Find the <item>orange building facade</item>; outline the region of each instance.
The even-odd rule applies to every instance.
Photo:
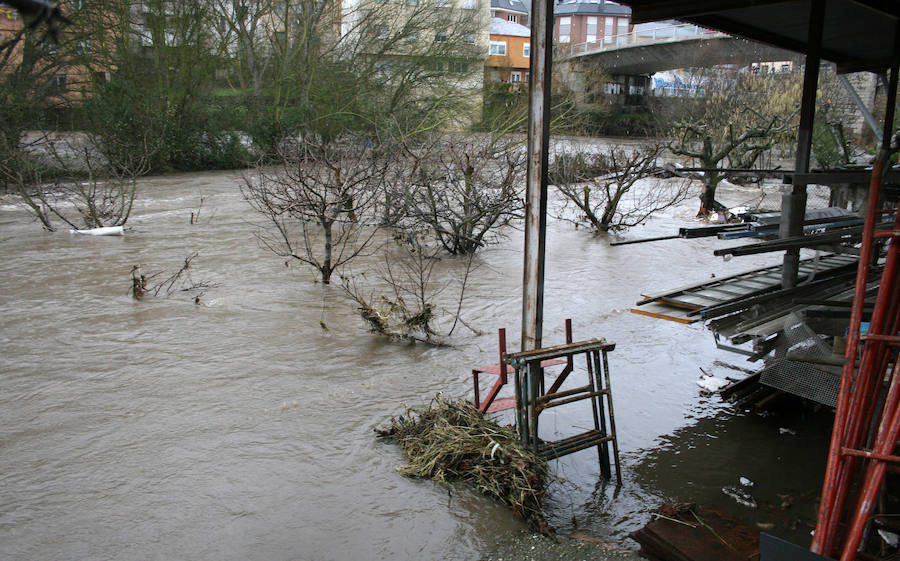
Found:
[[[530,31],[528,27],[514,22],[498,18],[491,18],[490,49],[489,56],[485,63],[485,83],[497,82],[514,83],[528,83],[529,79],[530,57]]]

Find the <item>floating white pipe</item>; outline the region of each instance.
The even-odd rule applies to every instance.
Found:
[[[70,234],[78,234],[100,236],[124,236],[124,226],[112,226],[110,227],[102,227],[83,230],[73,229],[69,230]]]

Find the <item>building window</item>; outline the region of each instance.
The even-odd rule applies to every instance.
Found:
[[[605,17],[604,42],[607,43],[611,43],[613,39],[614,32],[615,26],[615,17]]]
[[[598,22],[598,18],[595,16],[590,16],[586,18],[586,34],[585,41],[588,43],[593,43],[597,41]]]
[[[530,57],[530,43],[524,43],[523,46],[523,57]]]
[[[449,71],[453,73],[464,74],[469,72],[469,63],[465,61],[449,61]]]
[[[418,0],[405,0],[407,6],[417,6],[418,4]]]
[[[67,86],[67,76],[64,74],[57,74],[53,76],[50,82],[50,90],[51,94],[62,94],[66,92]]]
[[[469,33],[471,34],[466,34],[462,36],[462,42],[465,44],[474,45],[476,42],[476,38],[475,34]]]
[[[493,55],[506,56],[506,42],[500,41],[491,41],[489,54]]]
[[[499,71],[493,69],[490,73],[490,81],[493,82],[499,82],[500,80],[500,76]]]
[[[449,5],[449,0],[434,0],[434,3],[435,7],[439,8],[448,7]]]
[[[463,0],[462,3],[462,8],[464,9],[473,10],[477,8],[477,0]]]
[[[387,78],[391,73],[391,63],[388,61],[376,61],[373,67],[373,73],[377,76],[381,78]]]
[[[510,77],[510,82],[513,83],[520,83],[521,81],[521,72],[517,71],[512,71]]]
[[[571,25],[571,17],[561,17],[559,20],[559,35],[558,43],[570,43]]]
[[[447,41],[448,37],[448,33],[445,31],[438,31],[437,33],[436,31],[434,38],[434,42],[443,42]]]
[[[524,77],[524,82],[527,83],[529,82],[530,78],[530,74],[529,72],[525,72]]]
[[[618,18],[617,24],[618,28],[617,35],[628,35],[629,20],[626,18]]]
[[[518,16],[514,14],[508,14],[507,16],[507,20],[514,23],[518,23]]]

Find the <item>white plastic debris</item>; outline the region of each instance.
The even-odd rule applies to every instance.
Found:
[[[723,378],[718,378],[714,376],[708,375],[702,377],[697,381],[697,385],[704,390],[711,393],[715,393],[728,385],[729,381]]]
[[[780,428],[779,429],[779,434],[783,435],[788,434],[786,435],[796,436],[797,432],[793,430],[788,428],[782,428],[784,427]]]
[[[722,492],[734,500],[741,505],[753,509],[757,509],[758,505],[754,498],[746,492],[737,488],[728,486],[722,488]]]
[[[886,544],[892,547],[896,548],[900,543],[900,536],[892,532],[881,529],[876,530]]]
[[[754,486],[754,482],[745,477],[740,477],[739,480],[741,485],[745,487],[752,487]]]
[[[100,236],[124,236],[124,226],[112,226],[110,227],[102,227],[83,230],[72,229],[68,230],[70,234],[76,234]]]

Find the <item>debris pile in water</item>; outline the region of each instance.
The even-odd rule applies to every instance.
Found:
[[[439,482],[468,481],[484,494],[495,497],[511,507],[514,513],[541,531],[549,530],[542,516],[541,504],[548,472],[546,462],[519,443],[515,431],[510,427],[502,427],[487,419],[469,403],[464,401],[452,401],[438,396],[426,410],[408,410],[406,415],[392,418],[389,427],[375,430],[379,435],[393,438],[406,455],[409,463],[397,469],[402,474],[413,477],[428,478]]]

